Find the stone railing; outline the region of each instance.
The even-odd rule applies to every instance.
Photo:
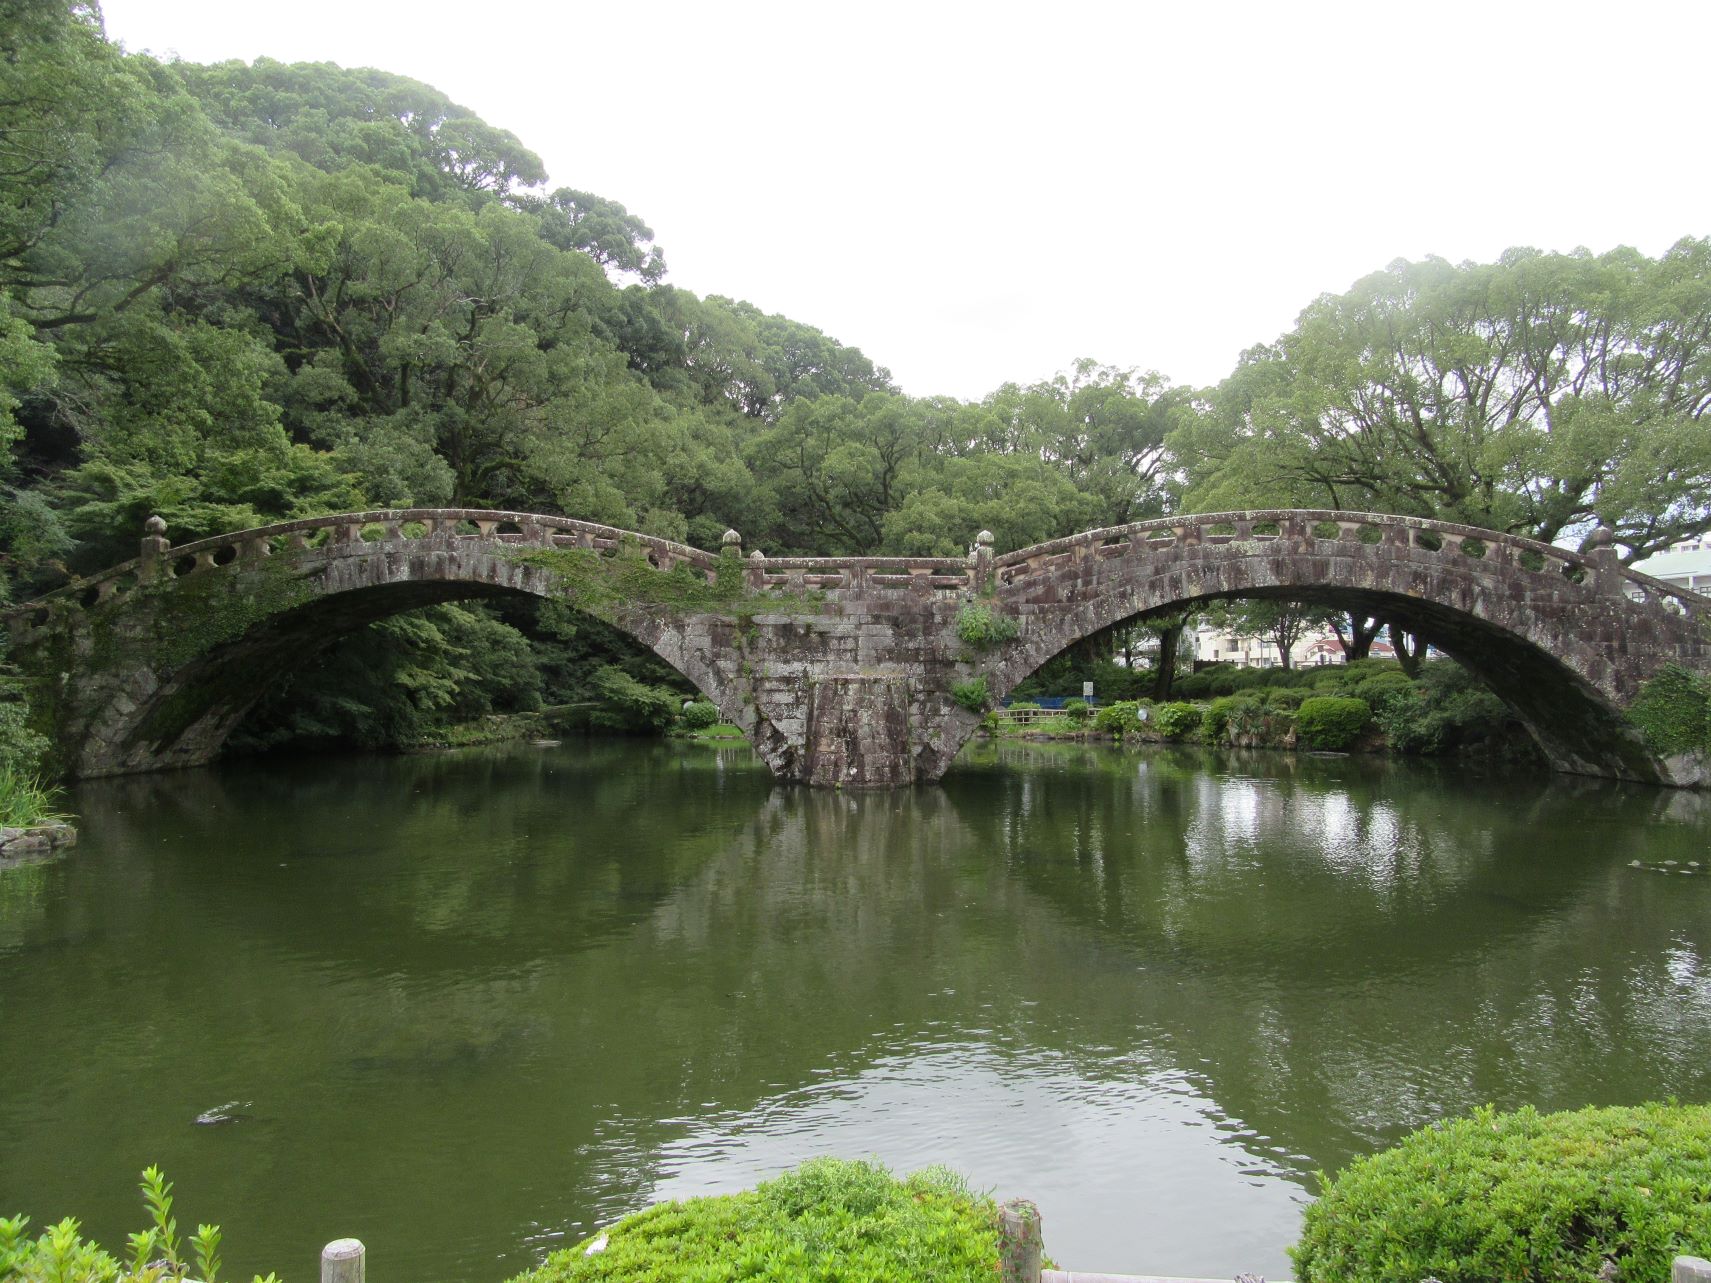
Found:
[[[140,586],[170,581],[231,564],[255,565],[277,555],[316,550],[360,554],[368,545],[444,538],[495,540],[527,547],[580,548],[611,554],[627,542],[640,547],[650,564],[664,572],[686,564],[714,576],[721,556],[669,540],[600,524],[552,515],[481,509],[384,509],[283,522],[171,546],[160,517],[149,519],[140,556],[0,613],[0,618],[40,625],[54,609],[86,607],[124,599]],[[745,563],[745,582],[750,591],[905,587],[927,592],[966,591],[971,584],[971,558],[768,558],[755,549]],[[727,530],[721,552],[726,556],[741,556],[741,535]]]
[[[1016,585],[1081,561],[1152,556],[1176,548],[1288,540],[1307,551],[1318,541],[1409,549],[1467,561],[1470,567],[1510,568],[1563,578],[1678,612],[1711,610],[1711,600],[1619,566],[1606,531],[1595,533],[1591,552],[1581,553],[1521,537],[1419,518],[1325,510],[1265,510],[1166,518],[1079,533],[994,557],[990,532],[981,531],[968,557],[767,558],[757,549],[745,561],[745,584],[750,591],[909,589],[922,594],[958,594]],[[664,572],[686,564],[714,576],[720,554],[605,525],[552,515],[481,509],[384,509],[282,522],[171,547],[160,518],[150,518],[139,557],[2,613],[0,618],[39,625],[56,609],[90,606],[123,598],[142,585],[164,582],[236,562],[252,565],[277,555],[318,549],[359,553],[369,544],[444,538],[484,539],[547,548],[583,548],[610,554],[627,542],[641,547],[649,563]],[[727,530],[721,554],[741,556],[741,535]]]
[[[1258,510],[1164,518],[1080,533],[997,556],[991,564],[1000,585],[1022,584],[1029,577],[1072,565],[1078,560],[1150,556],[1178,548],[1287,540],[1307,551],[1318,542],[1358,543],[1367,547],[1417,550],[1467,562],[1468,568],[1512,568],[1545,576],[1558,575],[1576,584],[1592,583],[1601,590],[1677,612],[1711,610],[1711,600],[1619,565],[1608,530],[1595,531],[1590,552],[1577,552],[1530,539],[1457,524],[1402,516],[1323,510]]]

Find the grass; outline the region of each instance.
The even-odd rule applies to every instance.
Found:
[[[621,1220],[591,1240],[550,1256],[539,1269],[519,1276],[515,1283],[582,1283],[595,1280],[647,1280],[651,1283],[835,1283],[883,1283],[919,1279],[942,1283],[991,1283],[997,1275],[996,1208],[989,1198],[972,1194],[963,1179],[943,1168],[930,1168],[901,1179],[876,1163],[821,1158],[743,1193],[662,1204]]]
[[[716,723],[710,727],[680,732],[683,738],[695,741],[714,742],[744,741],[745,737],[741,729],[734,725],[726,723]]]
[[[47,784],[38,776],[24,773],[9,767],[0,768],[0,827],[26,828],[65,822],[72,817],[56,808],[63,797],[61,790]]]

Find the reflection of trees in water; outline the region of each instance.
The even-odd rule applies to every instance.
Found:
[[[1711,879],[1663,879],[1626,868],[1626,858],[1703,849],[1706,831],[1672,794],[1574,780],[1518,784],[1445,771],[1433,776],[1346,760],[1328,762],[1250,753],[1223,779],[1184,769],[1180,754],[1109,754],[1103,771],[1053,776],[1045,788],[1035,770],[992,769],[946,785],[977,839],[1003,855],[1029,888],[1065,920],[1171,979],[1132,988],[1138,1018],[1160,1026],[1188,1065],[1198,1058],[1218,1103],[1321,1162],[1335,1163],[1428,1118],[1491,1100],[1561,1107],[1674,1092],[1702,1097],[1711,1086],[1711,1023],[1702,1019],[1704,960],[1711,956]]]
[[[859,796],[772,787],[762,768],[691,753],[592,744],[571,749],[221,770],[88,785],[79,792],[90,858],[53,876],[111,878],[111,898],[49,896],[25,936],[54,954],[52,973],[15,954],[8,1013],[77,999],[79,1028],[101,1028],[126,1048],[126,1078],[155,1090],[119,1121],[97,1124],[113,1079],[82,1070],[74,1031],[51,1032],[13,1053],[14,1082],[61,1082],[63,1101],[42,1107],[66,1152],[158,1156],[177,1177],[245,1182],[190,1136],[185,1113],[237,1097],[270,1114],[267,1171],[254,1173],[253,1203],[295,1207],[294,1233],[324,1223],[333,1238],[368,1207],[389,1261],[422,1261],[379,1170],[409,1172],[408,1190],[458,1190],[463,1224],[490,1225],[503,1241],[582,1228],[646,1199],[669,1143],[706,1118],[742,1118],[796,1091],[930,1048],[980,1043],[1003,1072],[1032,1073],[1042,1059],[1100,1082],[1191,1075],[1217,1112],[1244,1122],[1248,1147],[1330,1166],[1423,1118],[1488,1100],[1554,1105],[1711,1089],[1706,977],[1711,879],[1663,878],[1625,867],[1706,845],[1698,822],[1657,822],[1668,795],[1552,785],[1522,788],[1365,762],[1251,754],[1215,778],[1194,749],[1144,755],[1050,749],[960,766],[941,788]],[[262,1265],[297,1246],[244,1236]],[[329,1184],[324,1150],[352,1174]],[[488,1247],[465,1272],[492,1273]]]

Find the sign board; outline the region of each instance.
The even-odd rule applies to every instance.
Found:
[[[1094,697],[1094,682],[1088,681],[1083,683],[1082,688],[1082,696],[1084,700],[1091,701]]]

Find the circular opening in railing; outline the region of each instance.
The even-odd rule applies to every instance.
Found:
[[[1415,530],[1414,535],[1414,542],[1416,546],[1432,552],[1441,551],[1444,545],[1442,537],[1430,530]]]
[[[1476,537],[1466,537],[1460,541],[1459,547],[1461,552],[1470,558],[1483,559],[1487,553],[1487,546],[1484,541]]]
[[[1382,542],[1383,536],[1381,529],[1376,526],[1368,524],[1363,524],[1357,530],[1357,541],[1366,545],[1375,545]]]
[[[237,557],[239,551],[235,545],[227,545],[215,550],[212,556],[213,565],[222,566],[232,563]]]
[[[196,567],[196,559],[193,554],[179,557],[172,564],[172,572],[174,577],[184,576],[192,572]]]
[[[1312,526],[1310,532],[1313,538],[1321,540],[1334,540],[1341,537],[1342,529],[1338,523],[1333,521],[1319,521]]]
[[[1543,554],[1533,549],[1522,549],[1517,558],[1517,563],[1525,570],[1536,573],[1543,570],[1545,562]]]

